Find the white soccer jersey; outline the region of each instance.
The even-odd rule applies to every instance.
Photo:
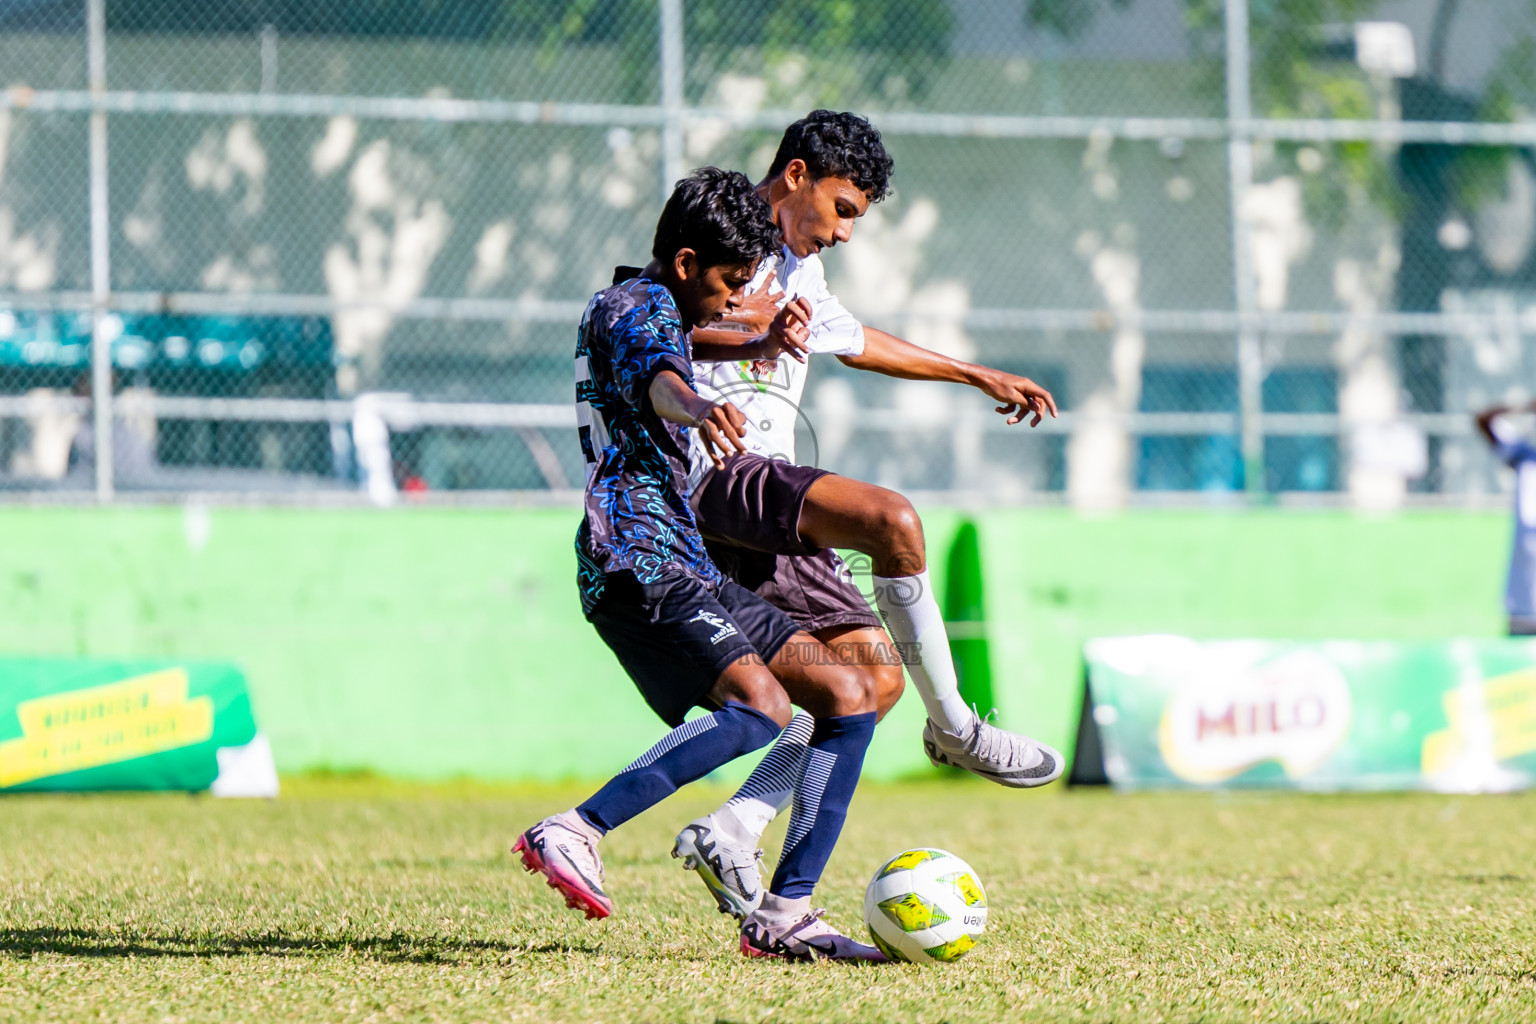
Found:
[[[1495,417],[1489,426],[1496,440],[1495,450],[1500,458],[1516,471],[1514,511],[1514,534],[1505,597],[1506,609],[1510,615],[1525,618],[1536,618],[1536,448],[1517,434],[1503,417]]]
[[[693,362],[695,384],[700,395],[713,401],[727,400],[743,412],[747,420],[743,440],[747,450],[772,458],[795,462],[795,430],[809,366],[784,353],[775,361]],[[764,259],[746,290],[757,292],[772,274],[775,279],[771,290],[784,292],[780,305],[798,296],[808,300],[812,310],[808,343],[810,352],[854,356],[864,352],[864,328],[828,290],[821,262],[816,254],[797,259],[786,247],[779,258]],[[690,481],[695,483],[711,465],[698,431],[694,431]]]

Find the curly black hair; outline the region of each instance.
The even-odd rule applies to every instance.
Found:
[[[786,128],[768,176],[778,176],[794,158],[804,161],[812,177],[818,179],[830,176],[849,179],[874,203],[889,196],[893,161],[885,149],[879,132],[868,120],[853,113],[818,109]]]
[[[718,265],[748,264],[778,252],[783,246],[782,236],[773,221],[770,205],[758,195],[745,174],[704,166],[677,183],[663,210],[655,232],[652,255],[664,263],[670,262],[681,248],[693,249],[702,268]]]

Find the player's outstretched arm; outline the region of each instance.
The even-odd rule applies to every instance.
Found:
[[[722,315],[719,322],[746,333],[751,337],[756,338],[767,332],[784,301],[784,291],[775,289],[776,280],[771,274],[758,290],[745,295],[740,305]]]
[[[776,360],[781,352],[787,352],[798,361],[804,362],[808,351],[811,306],[805,298],[796,298],[784,304],[769,321],[765,330],[755,337],[740,329],[704,327],[696,328],[692,337],[692,355],[694,360],[706,362],[757,359]]]
[[[692,336],[692,356],[697,361],[728,361],[756,358],[765,334],[778,312],[778,300],[783,298],[783,292],[771,292],[772,277],[760,289],[745,296],[741,305],[726,312],[712,325],[695,327]]]
[[[742,440],[745,417],[736,407],[727,402],[712,402],[700,396],[675,372],[666,369],[654,376],[647,393],[653,410],[662,418],[681,425],[692,427],[700,432],[715,468],[724,469],[724,459],[745,450]]]
[[[1504,415],[1512,413],[1536,413],[1536,401],[1513,406],[1501,404],[1490,407],[1478,413],[1474,419],[1480,432],[1490,444],[1498,445],[1500,441],[1495,432],[1493,426],[1494,421]]]
[[[1484,438],[1492,445],[1498,445],[1498,440],[1494,433],[1492,425],[1494,420],[1510,411],[1509,407],[1504,405],[1496,405],[1485,409],[1476,414],[1475,421],[1477,428]]]
[[[1027,378],[984,366],[955,359],[910,343],[887,333],[865,326],[865,350],[859,355],[838,357],[845,365],[902,379],[942,381],[965,384],[976,388],[1000,404],[996,411],[1009,417],[1010,425],[1031,417],[1031,426],[1038,426],[1047,412],[1054,419],[1058,414],[1057,406],[1049,391]]]

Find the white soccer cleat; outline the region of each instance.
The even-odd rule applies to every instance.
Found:
[[[716,901],[720,911],[741,920],[757,909],[762,902],[763,892],[761,861],[763,851],[737,841],[727,829],[722,829],[713,813],[688,823],[677,836],[672,856],[682,860],[686,869],[696,871]]]
[[[570,907],[583,911],[588,919],[606,918],[611,914],[613,903],[601,887],[604,875],[603,866],[594,841],[572,810],[544,819],[524,832],[515,843],[513,852],[521,855],[524,868],[530,872],[545,875],[548,885],[561,893]]]
[[[814,909],[799,915],[769,915],[759,910],[742,921],[740,951],[748,957],[813,961],[822,959],[842,961],[887,962],[889,958],[878,948],[855,940],[838,931],[823,920],[824,910]]]
[[[998,784],[1015,788],[1031,788],[1048,784],[1061,776],[1065,767],[1063,757],[1052,748],[1022,735],[1006,731],[978,718],[967,735],[954,735],[941,730],[930,719],[925,725],[923,736],[924,749],[933,765],[959,768]]]

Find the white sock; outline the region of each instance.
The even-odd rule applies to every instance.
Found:
[[[770,892],[765,892],[762,901],[760,911],[764,916],[779,917],[797,917],[809,912],[811,896],[788,898],[776,895]]]
[[[977,714],[961,697],[942,614],[933,594],[928,574],[925,570],[913,576],[893,578],[873,576],[877,607],[926,708],[929,719],[941,730],[956,735],[969,735]]]
[[[595,843],[604,838],[606,833],[584,820],[577,809],[573,808],[555,816],[569,827],[586,835]]]
[[[746,844],[755,843],[775,817],[789,807],[802,771],[807,748],[814,725],[814,719],[807,713],[799,712],[792,719],[759,764],[737,792],[717,814],[724,814],[741,826],[735,838]]]

